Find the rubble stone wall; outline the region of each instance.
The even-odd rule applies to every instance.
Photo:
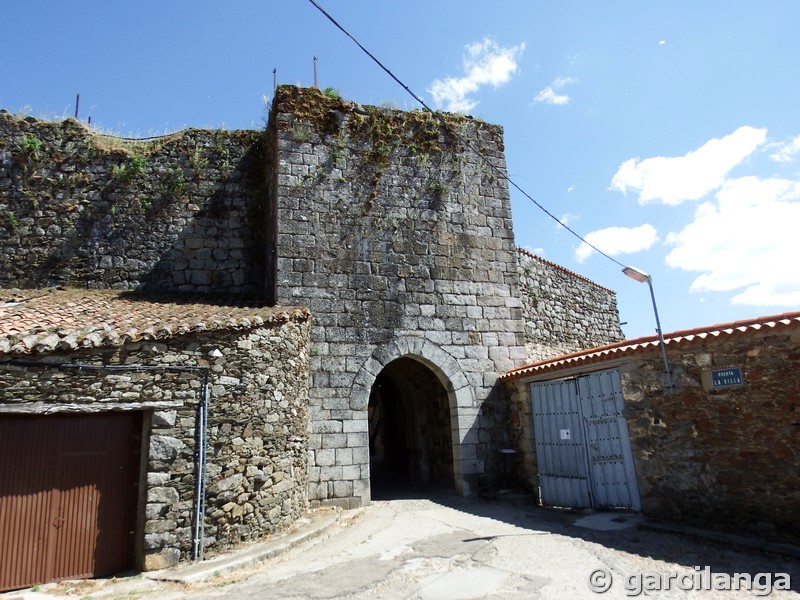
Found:
[[[57,124],[29,118],[21,119],[0,110],[0,288],[18,287],[25,288],[70,285],[80,287],[124,289],[140,288],[196,292],[261,293],[264,287],[265,164],[263,131],[210,131],[193,129],[150,140],[129,140],[96,134],[72,118]]]
[[[531,362],[547,359],[623,340],[624,336],[620,325],[615,292],[597,284],[558,265],[520,249],[518,253],[519,265],[520,291],[525,322],[525,335],[528,357]]]
[[[646,360],[631,361],[623,368],[622,381],[627,419],[645,514],[725,527],[737,527],[774,537],[787,537],[796,540],[800,534],[800,489],[796,484],[800,466],[800,334],[789,335],[721,336],[705,340],[703,345],[668,354],[678,388],[674,395],[662,391],[663,364],[656,349]],[[731,367],[741,367],[746,381],[743,386],[708,390],[702,386],[701,374]]]
[[[204,373],[208,373],[207,484],[204,547],[212,554],[240,542],[250,541],[287,526],[306,513],[308,506],[308,318],[294,318],[278,325],[257,327],[247,331],[195,334],[159,341],[128,343],[121,347],[19,358],[12,364],[0,362],[0,414],[44,414],[67,411],[74,413],[137,409],[145,413],[144,455],[148,457],[142,480],[144,493],[138,537],[140,567],[146,570],[165,568],[191,556],[199,428],[198,415],[203,396]],[[107,370],[56,368],[59,363],[129,366],[124,370]],[[203,367],[194,371],[174,371],[173,367]]]
[[[267,131],[186,131],[150,140],[126,140],[95,134],[73,119],[54,124],[0,112],[0,287],[61,286],[255,294],[272,304],[309,306],[315,316],[311,332],[311,499],[358,506],[369,499],[368,401],[372,384],[383,367],[396,358],[411,357],[432,371],[449,393],[455,484],[465,494],[475,490],[479,478],[501,468],[495,450],[509,446],[507,400],[496,376],[528,360],[611,341],[621,336],[613,293],[545,261],[518,257],[514,240],[501,128],[466,116],[380,109],[325,96],[319,90],[280,86],[274,99]]]
[[[737,529],[774,538],[796,540],[800,532],[800,488],[795,484],[800,470],[800,332],[709,336],[701,342],[669,348],[668,356],[677,390],[673,395],[665,390],[663,360],[658,347],[612,364],[620,369],[626,416],[644,513],[653,517],[684,521],[695,525]],[[534,492],[539,483],[529,381],[511,381],[508,385],[511,402],[511,428],[516,452],[516,471],[522,486]],[[712,370],[741,367],[745,385],[711,390],[702,383]],[[592,370],[602,369],[602,365],[592,364]]]

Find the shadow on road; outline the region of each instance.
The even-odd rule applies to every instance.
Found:
[[[612,513],[604,520],[620,523],[620,529],[605,531],[577,525],[577,521],[586,521],[591,511],[538,507],[533,496],[520,493],[499,493],[490,498],[462,498],[450,490],[411,485],[403,481],[382,481],[375,501],[423,499],[452,509],[514,525],[530,532],[511,535],[560,535],[624,552],[673,564],[683,566],[682,572],[696,567],[699,573],[709,566],[711,574],[726,574],[732,578],[747,574],[754,583],[759,574],[772,574],[785,573],[789,575],[793,592],[800,592],[800,559],[789,555],[769,552],[748,547],[746,543],[724,542],[685,533],[655,530],[646,526],[644,518],[629,512]],[[492,540],[509,535],[505,533],[494,536],[485,536],[463,540],[468,543]],[[602,514],[599,519],[590,519],[602,522]]]

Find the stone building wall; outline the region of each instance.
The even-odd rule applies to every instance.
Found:
[[[512,458],[513,464],[512,470],[515,476],[513,478],[518,486],[523,490],[534,495],[538,499],[539,490],[538,467],[536,448],[536,439],[533,420],[532,402],[529,382],[516,380],[505,383],[509,403],[511,447],[516,451]]]
[[[138,288],[200,292],[219,290],[237,293],[261,293],[264,287],[265,165],[263,150],[264,131],[219,131],[189,130],[152,140],[134,141],[94,134],[72,118],[59,123],[17,118],[0,110],[0,288],[69,285],[81,287],[125,289]]]
[[[674,395],[662,391],[663,364],[657,349],[645,359],[628,362],[623,369],[622,382],[625,401],[625,410],[645,514],[725,527],[735,527],[770,536],[796,540],[800,534],[800,488],[796,485],[800,474],[800,334],[796,331],[780,335],[724,336],[705,340],[703,344],[668,353],[678,390]],[[740,387],[707,391],[701,383],[702,372],[738,366],[742,367],[746,383]]]
[[[525,360],[523,324],[501,128],[468,118],[448,115],[446,128],[426,112],[402,112],[362,106],[325,97],[317,91],[280,87],[272,106],[273,151],[278,156],[272,197],[277,220],[275,239],[277,303],[286,304],[307,303],[313,313],[311,371],[311,499],[357,506],[370,498],[367,404],[375,377],[393,360],[409,356],[434,371],[449,393],[455,486],[464,493],[475,492],[480,474],[496,471],[496,454],[491,450],[508,444],[504,396],[495,386],[497,375]]]
[[[751,329],[746,335],[695,336],[694,343],[667,344],[676,391],[673,395],[665,389],[663,360],[658,346],[615,360],[607,366],[621,369],[625,416],[628,427],[643,511],[647,516],[684,521],[695,525],[734,529],[794,541],[800,533],[800,489],[796,484],[800,467],[800,334],[797,328],[779,333],[763,326],[758,333]],[[511,411],[511,423],[520,485],[531,491],[537,491],[538,474],[529,380],[513,380],[508,383]],[[703,384],[704,373],[741,366],[746,383],[739,387],[708,389]],[[593,362],[586,370],[602,370],[603,363]],[[560,373],[554,371],[544,378],[558,378]],[[577,375],[572,370],[561,377]]]
[[[283,322],[242,331],[218,331],[150,341],[129,342],[120,347],[18,357],[13,365],[0,361],[0,414],[88,413],[115,410],[139,410],[145,413],[147,471],[143,475],[143,520],[138,523],[139,566],[145,570],[165,568],[191,556],[197,475],[195,466],[198,434],[198,408],[202,398],[203,371],[173,372],[170,367],[204,367],[208,375],[209,393],[206,518],[204,547],[212,554],[241,542],[258,539],[266,534],[287,527],[308,510],[307,454],[308,450],[308,313],[300,312]],[[42,366],[42,362],[54,364],[129,365],[128,370],[80,370]],[[144,364],[149,370],[135,368]]]
[[[534,255],[522,249],[518,249],[520,288],[525,324],[526,349],[530,361],[542,360],[623,340],[624,336],[620,325],[615,292],[597,284],[558,265]]]
[[[324,96],[318,91],[281,86],[276,96],[266,132],[190,130],[152,140],[132,141],[93,134],[75,119],[53,124],[0,112],[0,288],[57,285],[96,288],[144,288],[195,293],[220,291],[258,296],[269,304],[306,305],[312,309],[311,499],[360,505],[370,497],[367,404],[375,377],[393,360],[409,356],[432,371],[449,393],[455,485],[467,494],[475,489],[480,475],[497,470],[496,448],[508,446],[507,402],[495,377],[530,357],[554,354],[616,339],[614,294],[548,262],[534,259],[520,267],[514,243],[501,128],[466,117],[443,114],[444,124],[426,112],[383,110]]]

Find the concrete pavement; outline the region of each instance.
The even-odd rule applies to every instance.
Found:
[[[653,597],[695,597],[686,587],[720,585],[738,573],[758,583],[755,592],[763,593],[766,582],[783,587],[786,572],[791,590],[773,590],[769,598],[800,598],[800,558],[768,553],[738,545],[648,528],[642,517],[625,513],[587,513],[536,508],[526,498],[508,497],[489,502],[444,495],[433,498],[412,498],[376,502],[362,509],[317,516],[306,525],[307,536],[298,529],[295,540],[284,545],[280,554],[251,559],[238,564],[231,559],[197,567],[193,575],[188,567],[158,574],[159,582],[145,577],[101,583],[82,582],[83,588],[72,591],[86,598],[119,597],[126,595],[157,598],[368,599],[466,600],[473,598],[519,599],[538,598],[626,598],[649,583]],[[67,596],[69,583],[43,585],[39,592],[15,593],[25,599]],[[753,598],[751,591],[708,590],[696,595],[703,598]],[[591,590],[590,583],[601,589],[610,579],[610,589],[601,595]]]

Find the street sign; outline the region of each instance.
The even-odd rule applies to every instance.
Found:
[[[744,380],[741,367],[733,367],[725,369],[711,371],[711,376],[712,386],[715,388],[744,385]]]

